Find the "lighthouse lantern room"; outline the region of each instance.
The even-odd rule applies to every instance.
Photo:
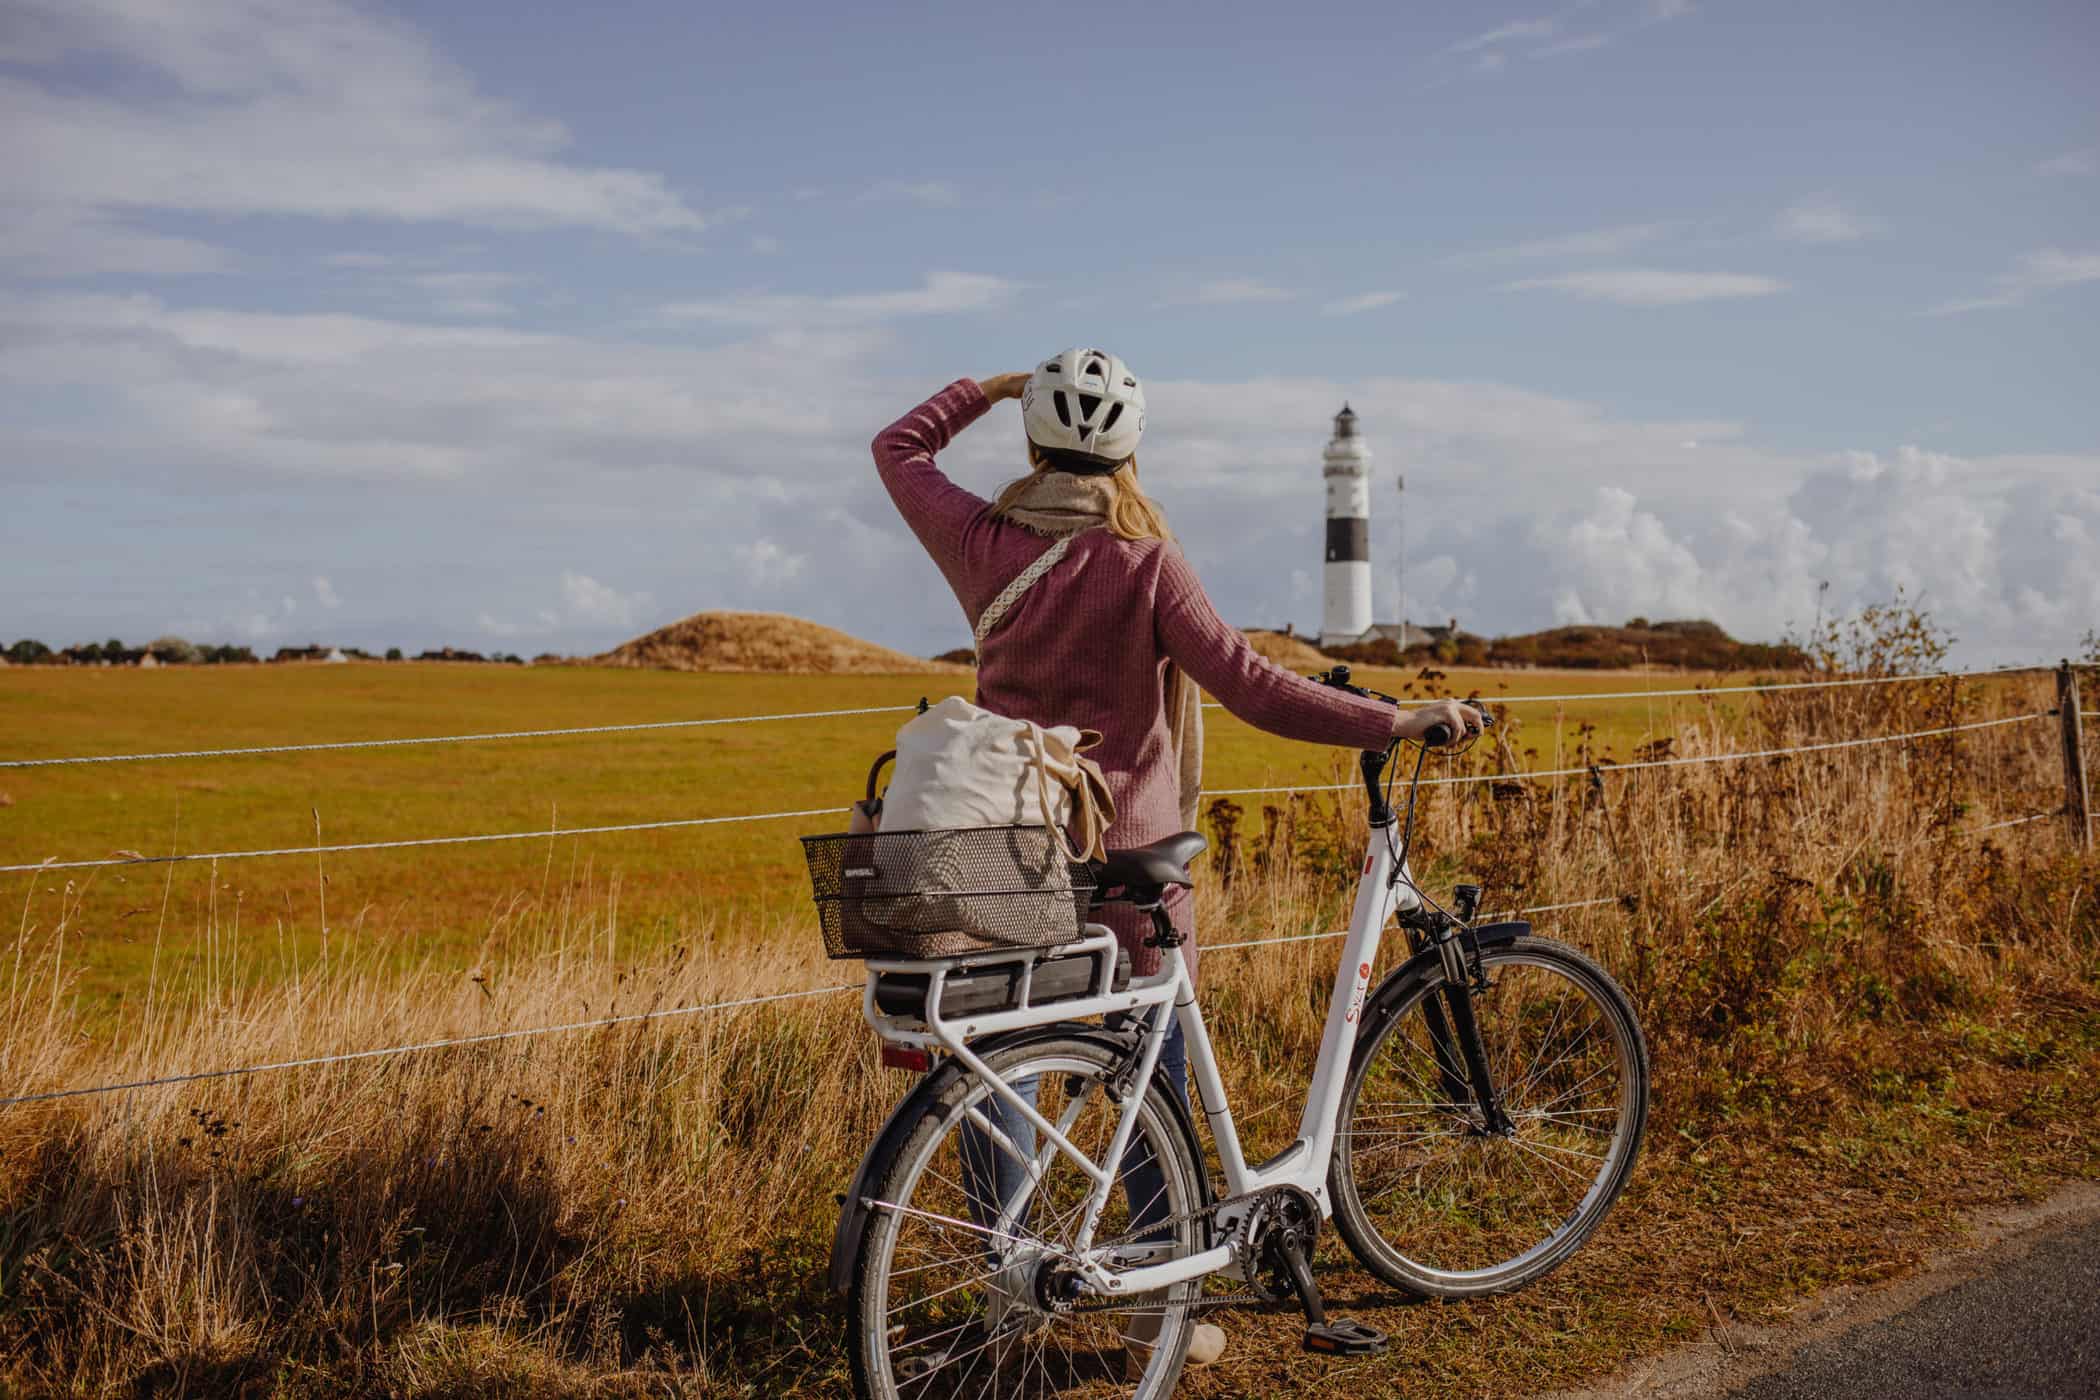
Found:
[[[1320,643],[1322,647],[1354,644],[1372,628],[1372,581],[1369,544],[1369,448],[1358,432],[1356,416],[1346,403],[1334,420],[1334,433],[1323,454],[1326,503],[1326,540],[1324,574],[1324,607]]]

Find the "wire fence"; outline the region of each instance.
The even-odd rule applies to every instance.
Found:
[[[858,990],[861,984],[839,984],[612,1016],[217,1069],[1,1097],[0,1108],[377,1059],[627,1025],[842,994]],[[126,851],[113,858],[0,865],[0,874],[432,847],[673,829],[837,815],[846,809],[829,808],[675,819],[593,826],[155,856]],[[306,752],[596,734],[896,713],[918,708],[908,705],[526,731],[0,762],[10,768]],[[1681,766],[1745,761],[1924,740],[2050,718],[2054,711],[2036,712],[1902,733],[1762,750],[1692,755],[1560,769],[1460,775],[1422,780],[1422,786],[1602,775]],[[1945,672],[1923,677],[1883,677],[1680,690],[1511,697],[1502,703],[1694,696],[2004,675],[2040,668],[2018,667],[1985,671]],[[1209,953],[1339,939],[1346,931],[1323,931],[1203,945]],[[1488,918],[1557,913],[1624,903],[1626,896],[1608,895],[1503,911]],[[1210,790],[1205,796],[1238,796],[1347,790],[1357,785],[1344,783]],[[2061,816],[2061,811],[2037,813],[1970,828],[1958,834],[1977,835]]]
[[[289,856],[314,856],[369,851],[556,839],[564,837],[674,829],[840,815],[849,809],[827,808],[675,819],[581,827],[551,827],[535,830],[210,852],[151,855],[129,852],[102,859],[56,860],[0,865],[0,874],[219,861]],[[1668,767],[1740,761],[1919,740],[2050,718],[2050,710],[1910,732],[1763,750],[1720,753],[1546,770],[1521,770],[1423,779],[1420,786],[1432,787],[1617,773]],[[1354,783],[1206,789],[1204,797],[1307,793],[1354,789]]]

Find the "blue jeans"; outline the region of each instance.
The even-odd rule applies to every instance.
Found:
[[[1004,1204],[1019,1192],[1025,1179],[1022,1165],[977,1125],[965,1121],[958,1130],[963,1182],[971,1220],[981,1228],[993,1229]],[[1131,1206],[1130,1232],[1136,1233],[1163,1221],[1168,1214],[1164,1170],[1143,1140],[1134,1138],[1126,1153],[1120,1179]],[[1021,1112],[1004,1098],[993,1094],[980,1107],[990,1121],[1021,1154],[1033,1156],[1037,1145],[1036,1129]],[[1184,1036],[1178,1020],[1170,1026],[1155,1069],[1155,1078],[1162,1077],[1187,1102],[1187,1068]],[[1011,1085],[1020,1097],[1035,1104],[1040,1081],[1030,1076]],[[1139,1237],[1142,1243],[1158,1243],[1171,1237],[1162,1229]],[[1025,1209],[1019,1223],[1026,1224]]]

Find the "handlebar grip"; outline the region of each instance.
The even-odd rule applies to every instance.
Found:
[[[1421,742],[1428,747],[1442,747],[1452,742],[1455,737],[1450,725],[1440,723],[1431,727],[1421,737]],[[1483,733],[1494,724],[1493,716],[1488,711],[1475,709],[1475,713],[1478,717]]]

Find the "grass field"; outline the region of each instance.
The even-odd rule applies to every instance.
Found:
[[[299,846],[844,806],[902,719],[900,714],[539,740],[0,771],[0,863]],[[207,929],[234,930],[255,951],[227,974],[267,978],[322,953],[322,898],[329,940],[401,962],[434,959],[465,967],[517,909],[518,898],[583,875],[617,905],[617,936],[633,945],[658,940],[698,919],[799,911],[806,889],[794,836],[833,828],[822,817],[658,832],[223,863],[0,876],[0,895],[26,927],[53,927],[64,910],[80,993],[107,1006],[136,991],[157,957],[163,971],[204,950]],[[909,704],[966,690],[968,678],[676,674],[587,668],[405,663],[168,669],[14,668],[0,673],[0,758],[29,758],[582,726]],[[1732,695],[1714,700],[1614,700],[1517,707],[1516,758],[1529,766],[1559,766],[1583,745],[1620,758],[1693,722],[1731,727],[1754,701]],[[1270,738],[1217,710],[1208,711],[1208,788],[1332,781],[1346,755]],[[1689,674],[1451,672],[1439,686],[1484,697],[1683,688],[1716,679]],[[1395,692],[1430,688],[1404,673],[1363,671],[1365,682]]]
[[[2100,865],[2066,850],[2059,823],[1977,829],[2051,808],[2063,791],[2046,675],[1980,684],[1888,686],[1689,706],[1600,701],[1520,728],[1514,757],[1546,763],[1580,745],[1585,720],[1621,759],[1666,738],[1678,754],[1778,748],[2024,713],[2026,721],[1918,743],[1644,771],[1607,780],[1466,785],[1425,794],[1415,848],[1432,890],[1465,871],[1509,904],[1619,895],[1541,922],[1612,969],[1637,1005],[1656,1071],[1645,1156],[1621,1206],[1566,1268],[1517,1296],[1418,1308],[1372,1286],[1330,1239],[1318,1264],[1331,1302],[1396,1337],[1386,1358],[1337,1364],[1303,1356],[1287,1309],[1231,1308],[1228,1363],[1188,1380],[1187,1395],[1495,1395],[1552,1390],[1737,1317],[1774,1321],[1819,1286],[1888,1278],[1945,1235],[1958,1211],[2100,1171]],[[854,996],[834,996],[10,1107],[0,1114],[0,1393],[255,1396],[317,1400],[843,1394],[843,1309],[821,1284],[838,1190],[909,1076],[880,1068]],[[788,823],[667,836],[348,855],[249,863],[114,871],[68,896],[63,876],[6,877],[22,912],[0,1001],[0,1075],[15,1094],[576,1022],[853,980],[813,946]],[[294,842],[358,839],[567,823],[772,809],[850,790],[891,724],[878,718],[408,751],[6,772],[5,860]],[[7,756],[667,718],[915,700],[917,684],[397,666],[180,673],[0,672]],[[1332,970],[1332,943],[1207,952],[1202,995],[1250,1153],[1274,1152],[1292,1132]],[[1198,925],[1211,943],[1330,926],[1366,837],[1358,803],[1247,801],[1232,873],[1203,871]],[[1218,725],[1212,784],[1324,776],[1331,758]],[[1637,678],[1500,675],[1515,690],[1637,689]]]

